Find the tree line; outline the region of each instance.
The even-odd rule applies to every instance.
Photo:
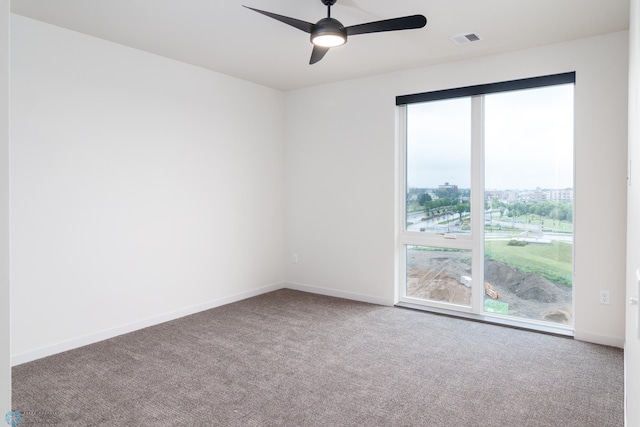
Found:
[[[496,197],[491,202],[492,207],[500,210],[500,216],[506,215],[507,217],[515,219],[522,216],[526,216],[526,221],[530,223],[537,218],[542,222],[542,218],[548,218],[553,220],[562,221],[573,222],[573,206],[571,203],[546,201],[533,201],[510,203],[500,202]],[[424,208],[428,217],[450,213],[457,212],[461,220],[463,214],[470,211],[470,203],[462,201],[465,196],[469,196],[468,190],[464,193],[460,191],[456,192],[450,189],[431,191],[439,198],[433,199],[426,189],[411,189],[410,194],[416,195],[416,203]],[[488,209],[489,203],[485,201],[485,209]]]
[[[536,216],[540,219],[545,218],[561,221],[573,222],[573,207],[571,203],[561,202],[539,201],[531,201],[529,202],[519,202],[509,205],[499,202],[498,204],[502,213],[504,208],[508,209],[507,217],[516,218],[523,215],[527,217],[528,222],[532,222]]]
[[[435,190],[434,193],[439,197],[435,200],[426,192],[420,193],[417,197],[417,203],[425,208],[425,211],[428,217],[431,216],[441,215],[447,213],[457,213],[461,220],[464,213],[470,212],[470,202],[461,202],[461,193],[450,190]]]

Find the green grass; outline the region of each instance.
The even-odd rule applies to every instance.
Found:
[[[549,219],[544,219],[543,226],[543,230],[546,231],[560,233],[573,233],[573,223],[566,221],[557,221]]]
[[[536,244],[529,244],[525,246],[508,246],[508,241],[487,241],[485,244],[485,256],[500,261],[521,271],[537,274],[555,283],[572,286],[572,269],[573,245],[568,243],[555,241],[548,245]]]
[[[551,219],[547,217],[543,217],[542,221],[543,223],[542,225],[544,230],[548,230],[554,232],[558,232],[573,233],[573,223],[568,221],[562,221]],[[533,224],[537,225],[540,224],[540,220],[538,216],[530,216],[523,215],[516,217],[516,223],[527,224]],[[513,219],[509,217],[503,217],[503,221],[510,221]]]

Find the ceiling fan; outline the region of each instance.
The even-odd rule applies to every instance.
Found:
[[[426,25],[427,21],[424,15],[414,15],[397,18],[378,21],[345,27],[337,20],[331,17],[331,6],[335,4],[337,0],[321,0],[322,3],[327,6],[327,17],[322,19],[315,24],[289,17],[245,6],[244,7],[277,20],[301,30],[309,34],[311,42],[314,46],[312,52],[309,64],[315,64],[323,58],[330,48],[339,46],[345,44],[348,36],[371,33],[392,31],[423,28]]]

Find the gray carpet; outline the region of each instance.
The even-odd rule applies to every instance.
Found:
[[[35,425],[86,426],[534,426],[623,426],[623,350],[580,342],[569,339],[391,307],[384,307],[288,290],[282,290],[218,308],[13,368],[13,407],[24,415],[20,427]]]

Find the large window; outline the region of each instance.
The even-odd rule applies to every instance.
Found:
[[[399,97],[397,102],[403,118],[402,135],[402,219],[398,252],[401,268],[399,299],[401,303],[459,312],[494,320],[525,322],[540,327],[547,325],[570,330],[573,323],[573,91],[575,74],[568,73],[530,79]]]
[[[412,231],[421,231],[429,233],[469,233],[470,227],[468,220],[470,210],[471,120],[470,122],[471,103],[469,98],[455,98],[445,100],[413,104],[407,107],[407,137],[406,176],[407,186],[406,215],[406,229]]]

